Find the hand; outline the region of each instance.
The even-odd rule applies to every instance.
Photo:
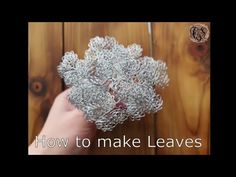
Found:
[[[69,89],[68,89],[58,95],[54,101],[46,121],[41,131],[37,137],[41,140],[44,134],[44,137],[49,138],[60,139],[64,138],[64,139],[68,138],[68,142],[67,147],[43,147],[42,143],[38,143],[38,147],[36,147],[35,140],[29,147],[28,152],[31,156],[31,154],[62,154],[66,155],[73,154],[85,154],[88,152],[88,148],[78,147],[76,145],[76,140],[77,135],[81,139],[86,138],[90,139],[91,142],[96,133],[96,128],[95,124],[88,122],[85,118],[83,112],[79,110],[69,103],[66,97],[68,94]]]

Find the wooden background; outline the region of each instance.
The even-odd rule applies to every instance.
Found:
[[[48,112],[57,94],[64,90],[64,85],[57,72],[57,67],[64,52],[74,50],[82,59],[85,50],[88,48],[89,39],[96,36],[113,36],[121,43],[125,45],[133,43],[140,44],[143,48],[143,55],[152,56],[157,59],[162,59],[167,62],[169,76],[170,80],[169,87],[162,89],[157,89],[161,94],[164,100],[164,105],[162,110],[156,114],[148,115],[140,121],[133,122],[127,121],[123,124],[118,126],[111,132],[104,133],[98,130],[97,137],[107,137],[112,138],[126,136],[132,138],[140,138],[141,142],[145,142],[149,134],[153,140],[160,138],[202,138],[202,148],[196,148],[179,147],[171,148],[147,148],[147,144],[142,144],[141,148],[97,148],[94,144],[89,154],[146,154],[150,155],[159,154],[210,154],[210,45],[209,40],[205,43],[198,44],[194,43],[189,40],[189,27],[194,23],[62,23],[58,23],[29,23],[28,27],[29,33],[28,46],[29,78],[29,89],[28,93],[29,105],[28,143],[31,143],[33,139],[40,131],[47,117]],[[210,23],[205,23],[210,29]]]

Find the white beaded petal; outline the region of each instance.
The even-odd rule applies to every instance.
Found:
[[[162,107],[163,101],[159,94],[155,93],[155,86],[157,85],[163,87],[168,86],[169,79],[167,73],[167,68],[166,63],[160,60],[155,60],[149,56],[142,57],[142,49],[140,45],[134,44],[130,45],[126,48],[118,43],[115,38],[106,36],[105,38],[99,37],[92,38],[88,44],[89,48],[85,53],[84,60],[78,59],[78,56],[72,51],[67,53],[62,57],[62,61],[58,67],[58,71],[60,75],[64,80],[66,85],[72,87],[72,88],[68,96],[69,101],[76,107],[84,112],[88,121],[95,122],[97,128],[106,131],[111,131],[117,124],[122,123],[129,118],[132,120],[138,120],[146,115],[144,113],[153,113],[159,111]]]

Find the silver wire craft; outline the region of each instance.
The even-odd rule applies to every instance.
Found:
[[[162,107],[163,101],[159,94],[155,93],[155,86],[157,85],[163,87],[167,86],[169,79],[167,73],[167,67],[165,62],[151,58],[146,56],[142,57],[142,49],[140,45],[134,44],[127,46],[127,48],[117,42],[115,38],[106,36],[105,38],[99,37],[92,38],[89,43],[88,48],[85,53],[84,59],[79,59],[77,55],[73,51],[65,53],[59,66],[58,67],[58,71],[67,86],[71,87],[71,90],[68,96],[68,100],[78,109],[83,111],[87,120],[96,124],[97,128],[106,131],[110,131],[119,123],[121,124],[129,118],[132,120],[139,120],[146,115],[144,113],[153,113],[159,111]]]

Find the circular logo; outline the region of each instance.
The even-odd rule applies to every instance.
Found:
[[[207,41],[209,37],[210,33],[208,27],[206,25],[202,24],[195,24],[191,26],[190,27],[190,40],[197,43],[202,43]]]

